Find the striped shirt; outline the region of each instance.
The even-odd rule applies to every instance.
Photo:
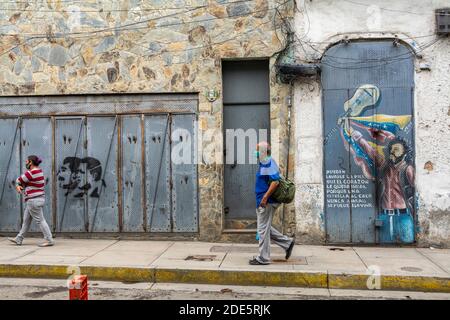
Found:
[[[41,168],[35,168],[27,171],[17,179],[17,183],[21,185],[25,188],[25,201],[28,201],[30,199],[38,197],[45,196],[45,180],[43,172]]]

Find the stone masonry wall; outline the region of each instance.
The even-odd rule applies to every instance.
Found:
[[[86,94],[97,93],[146,93],[199,92],[199,129],[203,131],[210,129],[222,130],[222,96],[212,103],[206,99],[205,92],[211,88],[221,92],[222,87],[221,64],[222,59],[245,59],[270,58],[271,127],[281,131],[278,140],[271,143],[281,143],[280,162],[283,171],[286,148],[286,112],[285,97],[289,92],[288,86],[277,83],[273,66],[275,60],[274,53],[283,48],[283,37],[275,7],[284,16],[291,15],[293,1],[256,0],[252,1],[200,0],[141,1],[137,0],[92,0],[80,2],[70,2],[58,0],[4,2],[0,11],[0,96]],[[223,220],[223,164],[199,164],[200,240],[212,240],[220,238]],[[221,141],[212,142],[220,145]]]

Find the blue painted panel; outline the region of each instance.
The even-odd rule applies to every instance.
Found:
[[[361,166],[357,164],[357,156],[354,152],[354,148],[350,148],[350,173],[351,178],[350,183],[351,205],[351,243],[375,243],[376,239],[375,230],[376,208],[376,185],[375,181],[366,177]],[[379,105],[378,89],[374,88],[368,87],[362,91],[358,88],[353,88],[348,90],[349,94],[349,99],[347,105],[353,103],[354,108],[361,107],[362,112],[361,116],[372,118],[375,114],[374,107]],[[374,152],[376,149],[376,142],[370,134],[352,124],[351,129],[362,133],[365,140],[374,147]],[[366,93],[370,93],[368,98],[364,99]],[[357,145],[360,142],[356,142],[352,140]],[[374,180],[377,176],[373,175]],[[360,104],[358,105],[358,100],[359,98]]]
[[[21,134],[22,158],[22,173],[26,171],[25,162],[26,157],[30,155],[36,155],[42,158],[43,161],[40,165],[44,173],[46,184],[45,188],[46,198],[44,209],[44,216],[50,228],[53,229],[52,196],[52,161],[53,145],[52,140],[53,136],[52,131],[52,124],[50,118],[31,118],[29,119],[23,119]],[[39,229],[33,220],[30,230],[30,232],[40,232],[40,227]]]
[[[88,205],[89,231],[94,232],[115,232],[119,231],[118,205],[118,187],[117,164],[117,146],[118,142],[117,137],[118,127],[117,118],[113,117],[87,117],[87,158],[88,166],[87,181],[90,186]]]
[[[172,196],[172,208],[175,232],[198,232],[198,226],[197,166],[194,162],[195,157],[194,153],[195,151],[194,144],[196,137],[194,134],[194,129],[195,115],[173,115],[172,122],[172,148],[171,152],[173,189]]]
[[[142,151],[141,116],[124,116],[122,119],[122,129],[121,136],[122,142],[122,175],[123,209],[123,232],[144,232],[144,221],[142,196]]]
[[[19,146],[20,144],[20,136],[19,119],[0,119],[0,204],[0,231],[5,232],[12,232],[20,230],[21,216],[21,207],[20,196],[15,189],[15,179],[19,176],[20,158]]]
[[[327,237],[327,241],[334,243],[344,243],[351,242],[350,187],[349,179],[350,169],[350,153],[345,147],[341,147],[341,134],[337,124],[337,120],[342,113],[342,102],[348,100],[348,90],[326,90],[323,96],[324,116],[324,130],[328,137],[327,143],[324,146],[324,158],[325,178],[324,176],[325,193],[326,229]]]
[[[362,42],[352,42],[348,44],[339,44],[334,46],[327,50],[322,60],[322,83],[324,90],[335,89],[344,89],[357,88],[363,84],[373,84],[379,87],[397,87],[410,88],[414,86],[414,67],[413,54],[411,50],[403,45],[394,46],[392,41],[379,41],[371,42],[366,41]]]
[[[412,243],[415,239],[415,223],[416,218],[415,197],[415,183],[414,179],[415,171],[414,122],[412,109],[413,93],[412,88],[382,88],[382,102],[376,111],[378,117],[390,117],[390,123],[395,121],[399,126],[395,133],[395,139],[379,144],[383,149],[384,162],[377,167],[377,190],[378,206],[377,217],[384,222],[381,227],[377,228],[378,232],[378,241],[381,243]],[[396,163],[392,162],[389,155],[393,152],[394,143],[402,143],[406,153],[403,160]],[[392,193],[387,190],[388,183],[402,191],[399,193]],[[386,214],[385,209],[402,209],[404,208],[408,210],[393,212]]]
[[[170,200],[171,196],[170,183],[170,144],[169,139],[170,127],[168,115],[145,116],[145,161],[146,183],[146,195],[147,231],[156,232],[171,232],[171,211]]]
[[[87,176],[89,172],[84,145],[85,145],[85,123],[84,118],[66,118],[62,119],[56,119],[55,138],[55,150],[57,194],[56,198],[57,220],[57,232],[83,232],[87,231],[87,199],[89,195],[89,188],[87,184]]]

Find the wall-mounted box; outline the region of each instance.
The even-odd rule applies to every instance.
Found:
[[[436,31],[438,35],[446,35],[450,34],[450,8],[445,8],[441,9],[437,9],[436,12],[436,23],[437,29]]]

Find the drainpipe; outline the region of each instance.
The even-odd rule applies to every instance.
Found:
[[[287,98],[288,115],[287,119],[288,125],[288,142],[287,147],[286,166],[286,178],[288,178],[289,172],[289,159],[290,151],[291,131],[291,111],[292,107],[293,91],[293,84],[291,80],[290,85],[290,92],[288,97]],[[285,219],[286,205],[283,206],[282,219],[283,233],[285,233],[285,229],[286,229],[285,225],[286,223]]]

